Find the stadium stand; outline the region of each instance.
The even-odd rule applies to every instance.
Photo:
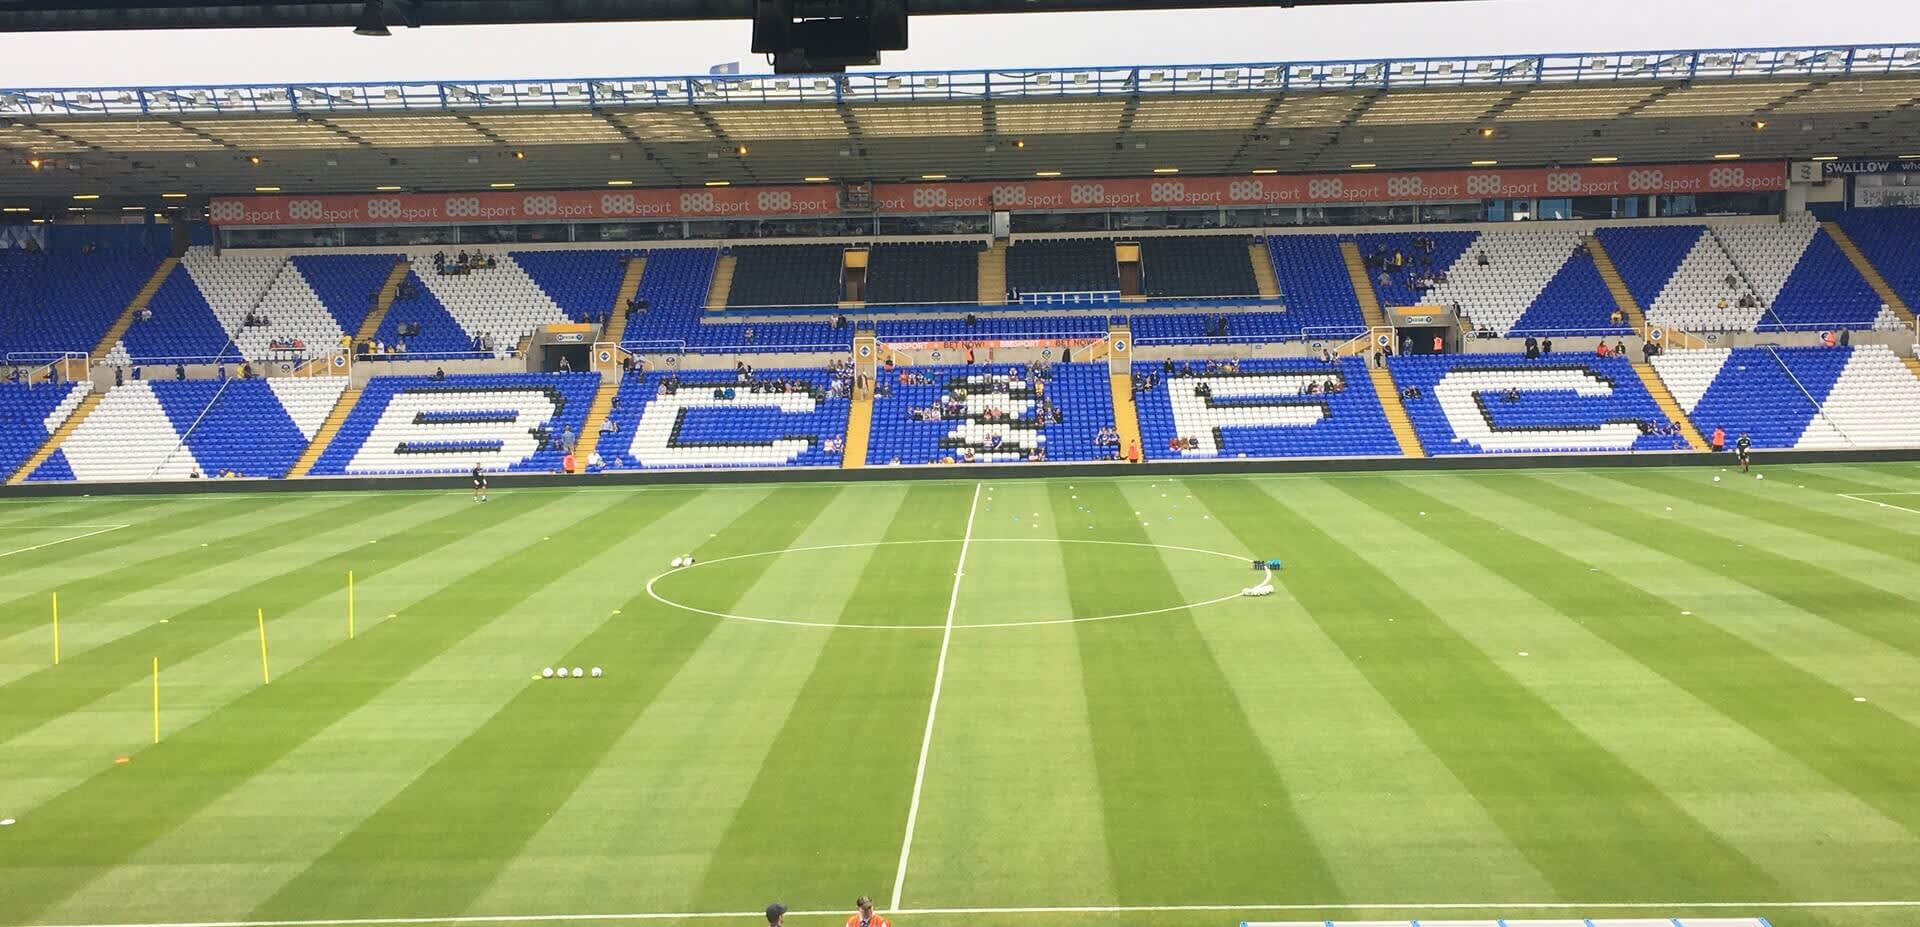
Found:
[[[157,268],[161,258],[143,254],[107,253],[54,255],[15,248],[0,250],[0,350],[9,355],[49,355],[92,352]]]
[[[1882,317],[1879,298],[1812,215],[1799,212],[1778,223],[1746,223],[1709,227],[1767,311],[1753,327],[1759,331],[1816,329],[1830,327],[1859,328],[1890,327],[1891,316]]]
[[[1102,444],[1098,439],[1115,426],[1106,364],[1100,363],[1061,363],[1048,366],[1006,365],[919,366],[879,372],[867,461],[871,465],[955,462],[1084,461],[1110,459],[1120,451],[1117,442]]]
[[[757,370],[750,381],[731,370],[655,372],[625,378],[597,445],[605,470],[800,466],[839,467],[846,434],[849,406],[846,377],[816,368]]]
[[[733,282],[726,302],[731,307],[830,306],[839,303],[841,296],[842,266],[845,250],[843,245],[768,245],[733,247],[732,253],[736,260]]]
[[[1365,234],[1352,237],[1366,262],[1366,268],[1382,305],[1387,307],[1429,305],[1439,301],[1428,297],[1421,277],[1438,269],[1447,269],[1454,266],[1478,237],[1478,232],[1422,231]]]
[[[1703,224],[1642,227],[1605,227],[1595,231],[1635,299],[1644,310],[1649,325],[1699,332],[1753,329],[1765,312],[1718,240]]]
[[[1920,260],[1915,259],[1916,242],[1920,242],[1920,208],[1854,208],[1842,214],[1837,222],[1886,282],[1908,307],[1920,306]]]
[[[1295,331],[1338,337],[1350,337],[1366,327],[1360,302],[1343,262],[1339,239],[1326,235],[1274,235],[1267,243],[1285,316]]]
[[[875,245],[870,250],[867,278],[867,304],[943,304],[972,303],[976,301],[980,245],[975,242],[960,243],[912,243]]]
[[[1148,296],[1176,298],[1200,297],[1257,296],[1258,287],[1249,258],[1246,237],[1236,236],[1171,236],[1146,238],[1141,241],[1141,258],[1144,291]]]
[[[1554,353],[1534,360],[1515,354],[1394,356],[1387,363],[1425,451],[1433,456],[1449,454],[1685,450],[1686,438],[1658,406],[1626,358]]]
[[[172,270],[147,304],[152,316],[134,319],[108,356],[109,361],[149,363],[171,362],[175,359],[201,359],[232,363],[241,359],[241,355],[184,259]],[[203,268],[207,267],[205,256],[201,256]]]
[[[1716,427],[1725,430],[1729,447],[1741,432],[1749,433],[1755,448],[1830,449],[1920,446],[1920,419],[1912,411],[1920,406],[1920,380],[1884,345],[1865,345],[1848,348],[1752,348],[1675,351],[1654,358],[1654,363],[1677,400],[1703,434],[1711,434]]]
[[[133,381],[114,388],[46,463],[33,473],[32,480],[133,481],[217,476],[230,472],[235,476],[281,478],[304,449],[347,382],[345,377],[288,378],[242,380]]]
[[[1006,280],[1008,287],[1020,294],[1047,293],[1118,293],[1120,284],[1113,241],[1108,239],[1028,239],[1014,242],[1006,251]]]
[[[276,314],[295,314],[312,317],[312,300],[318,301],[337,325],[339,332],[350,335],[359,333],[384,282],[401,255],[387,254],[306,254],[293,256],[289,261],[293,274],[284,273],[275,280],[262,300],[263,307],[271,319]],[[332,330],[320,325],[317,330],[324,335]]]
[[[14,474],[30,459],[91,391],[87,384],[41,385],[0,383],[0,476]]]
[[[1230,367],[1191,363],[1134,363],[1133,377],[1143,450],[1148,459],[1380,456],[1397,456],[1400,452],[1361,358],[1342,358],[1329,365],[1311,358],[1242,360]],[[1329,381],[1337,387],[1330,393],[1324,388]]]
[[[464,472],[478,462],[491,471],[560,471],[565,453],[562,440],[569,430],[577,437],[601,380],[595,373],[545,373],[537,374],[455,375],[440,379],[410,376],[376,377],[368,381],[350,415],[311,471],[316,475],[391,475]]]
[[[598,321],[614,307],[626,259],[647,254],[643,249],[599,249],[587,250],[516,251],[506,257],[523,273],[571,320],[577,322]]]

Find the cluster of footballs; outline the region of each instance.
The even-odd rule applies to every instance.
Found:
[[[581,678],[589,675],[594,678],[599,678],[603,676],[602,668],[595,666],[590,671],[577,667],[569,668],[563,667],[558,668],[548,667],[543,669],[541,674],[542,678]]]
[[[695,559],[690,555],[675,558],[671,562],[672,567],[676,568],[689,567],[694,565]]]

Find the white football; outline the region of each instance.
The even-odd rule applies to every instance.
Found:
[[[551,667],[543,668],[542,675],[543,678],[552,678],[554,675],[554,671]]]
[[[695,564],[695,559],[690,555],[684,556],[684,566],[691,566]]]
[[[1757,480],[1764,479],[1764,475],[1762,474],[1756,474],[1756,478]]]
[[[596,666],[591,669],[590,673],[593,678],[599,678],[603,676],[603,670],[599,667]]]
[[[679,557],[675,557],[671,562],[671,567],[678,568],[683,565],[683,558]]]
[[[1713,482],[1720,482],[1722,477],[1717,476],[1713,476]]]
[[[582,678],[584,673],[581,667],[574,667],[572,670],[572,676],[575,678]]]

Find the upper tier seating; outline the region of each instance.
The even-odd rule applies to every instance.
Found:
[[[622,311],[614,305],[628,258],[648,253],[642,249],[600,249],[589,250],[514,251],[508,257],[544,291],[569,319],[576,322],[603,320],[611,311]]]
[[[106,253],[57,255],[14,249],[0,250],[0,354],[45,355],[91,352],[153,273],[161,259],[153,256]]]
[[[1757,330],[1806,330],[1832,327],[1865,328],[1890,326],[1892,316],[1882,317],[1879,298],[1812,215],[1798,212],[1780,223],[1717,225],[1711,228],[1768,312],[1758,321]]]
[[[839,466],[850,410],[846,379],[819,369],[762,369],[746,382],[730,370],[694,370],[629,376],[623,380],[608,422],[612,430],[603,432],[597,445],[605,470],[807,466]]]
[[[1600,228],[1596,233],[1651,325],[1693,331],[1752,330],[1766,313],[1764,305],[1729,257],[1717,238],[1703,225]]]
[[[1119,448],[1095,441],[1100,432],[1114,428],[1111,390],[1105,363],[1062,363],[1036,369],[1023,365],[955,365],[902,368],[879,372],[867,458],[870,465],[960,462],[1084,461],[1110,459]]]
[[[1427,454],[1518,453],[1679,450],[1688,446],[1648,392],[1626,358],[1555,352],[1533,361],[1517,354],[1484,354],[1397,356],[1389,359],[1391,373]]]
[[[1141,244],[1143,290],[1150,297],[1256,297],[1258,288],[1249,258],[1248,239],[1243,236],[1180,236],[1143,238]]]
[[[1457,235],[1406,234],[1391,236],[1359,236],[1363,256],[1403,254],[1403,267],[1393,269],[1390,258],[1382,269],[1369,269],[1376,278],[1384,271],[1390,278],[1391,301],[1383,296],[1383,304],[1458,305],[1476,329],[1490,329],[1502,335],[1558,335],[1576,333],[1626,333],[1626,327],[1610,321],[1616,307],[1592,259],[1583,246],[1586,230],[1580,226],[1558,225],[1541,228],[1491,231],[1475,235],[1450,265],[1443,262],[1461,242]],[[1433,242],[1433,256],[1429,262],[1419,239]]]
[[[403,257],[398,254],[307,254],[290,257],[290,264],[299,273],[291,275],[284,273],[277,277],[262,300],[264,310],[272,317],[277,313],[310,317],[311,303],[309,296],[323,306],[342,332],[349,336],[357,334],[376,302],[380,290],[395,264]]]
[[[764,246],[736,246],[732,250],[736,263],[727,301],[729,307],[831,306],[840,301],[845,245],[768,245]]]
[[[1006,251],[1006,279],[1009,287],[1021,294],[1059,292],[1117,292],[1120,288],[1114,241],[1107,239],[1031,239],[1014,242]]]
[[[461,273],[443,273],[436,270],[435,251],[419,251],[408,255],[412,268],[408,281],[418,293],[412,299],[396,299],[376,338],[390,344],[403,338],[411,355],[468,353],[474,351],[476,338],[487,336],[500,351],[516,346],[520,340],[545,325],[570,321],[569,316],[539,283],[522,268],[513,254],[488,253],[494,265]],[[421,325],[420,335],[401,336],[397,327],[402,322]],[[619,252],[607,252],[602,259],[618,266]],[[457,263],[458,252],[450,257]]]
[[[1742,431],[1749,434],[1755,448],[1823,449],[1920,446],[1920,382],[1885,345],[1844,348],[1755,348],[1672,351],[1653,359],[1661,377],[1704,436],[1723,428],[1729,448]]]
[[[1287,323],[1296,331],[1319,337],[1348,338],[1365,329],[1364,316],[1341,253],[1339,239],[1329,235],[1277,235],[1268,237],[1268,251],[1272,261]],[[1238,327],[1239,316],[1235,316],[1232,327]]]
[[[90,392],[89,384],[32,384],[0,383],[0,481],[12,475],[38,450]]]
[[[462,473],[478,462],[490,470],[559,472],[565,455],[562,440],[569,429],[577,439],[601,379],[596,373],[541,373],[537,374],[453,375],[442,380],[416,376],[377,377],[368,381],[352,411],[312,471],[316,475],[357,475]]]
[[[1839,224],[1887,283],[1911,309],[1920,310],[1920,208],[1884,208],[1852,208],[1841,215]]]
[[[1367,263],[1369,278],[1383,307],[1411,306],[1437,303],[1427,295],[1421,281],[1424,276],[1453,267],[1468,251],[1478,236],[1477,232],[1447,231],[1414,232],[1365,234],[1352,237]],[[1332,257],[1340,258],[1336,249]]]
[[[240,380],[132,381],[112,389],[51,458],[32,475],[31,480],[134,481],[187,478],[195,474],[212,478],[229,471],[244,477],[281,478],[307,446],[346,385],[344,376]]]
[[[185,259],[170,273],[147,304],[153,318],[135,320],[109,355],[109,361],[152,363],[205,360],[232,362],[240,358],[228,333]],[[204,253],[197,258],[205,273],[211,255]],[[252,274],[247,274],[243,285],[250,287],[255,283]],[[210,274],[206,286],[215,284]]]
[[[1132,370],[1143,450],[1148,459],[1381,456],[1401,453],[1361,359],[1349,357],[1330,365],[1311,358],[1243,360],[1231,367],[1196,363],[1136,363]],[[1323,389],[1330,380],[1337,388],[1330,394]]]
[[[977,242],[958,243],[875,244],[869,251],[866,302],[873,305],[896,304],[970,304],[977,301],[979,251],[981,247]]]

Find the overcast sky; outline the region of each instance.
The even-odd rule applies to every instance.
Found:
[[[1920,43],[1920,0],[1466,0],[1462,2],[1134,13],[914,17],[909,51],[886,55],[883,69],[942,69],[1303,60],[1335,58],[1909,42]],[[355,37],[348,29],[66,33],[0,36],[0,86],[15,87],[621,76],[704,72],[709,65],[738,60],[747,74],[769,69],[748,53],[749,28],[742,23],[663,23],[397,29],[389,40]]]

